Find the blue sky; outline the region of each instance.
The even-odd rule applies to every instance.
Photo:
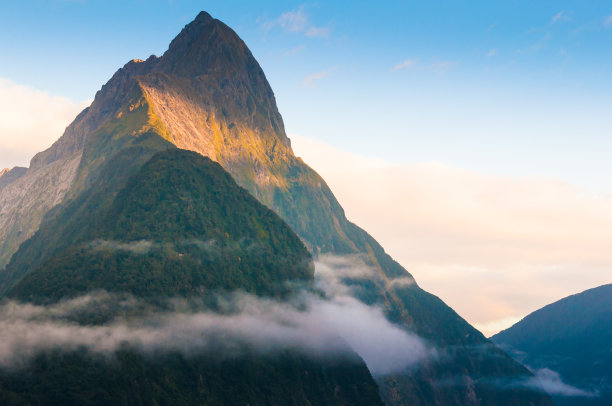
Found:
[[[509,1],[499,2],[471,1],[384,2],[380,4],[360,1],[313,2],[149,1],[40,0],[36,1],[5,1],[0,4],[0,77],[76,101],[89,100],[120,65],[133,58],[163,53],[171,39],[202,9],[234,28],[256,55],[273,87],[289,133],[318,138],[342,149],[397,162],[438,161],[468,169],[515,176],[535,175],[560,178],[602,194],[612,192],[612,175],[607,162],[611,149],[612,63],[612,3],[605,1]]]
[[[172,38],[203,9],[230,26],[243,38],[261,64],[271,84],[295,150],[326,179],[351,219],[366,229],[430,291],[436,294],[487,335],[499,331],[537,308],[581,290],[610,282],[612,227],[612,1],[335,1],[331,2],[247,1],[196,1],[8,0],[0,2],[0,168],[26,164],[34,153],[47,148],[117,69],[131,59],[163,54]]]

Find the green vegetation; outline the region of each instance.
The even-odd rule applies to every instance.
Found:
[[[79,405],[208,405],[212,406],[241,405],[298,406],[307,405],[318,406],[335,405],[374,406],[381,405],[376,386],[364,364],[357,358],[341,357],[334,361],[326,361],[315,359],[289,351],[277,354],[261,355],[254,354],[237,357],[221,357],[210,354],[185,356],[177,353],[161,353],[154,356],[126,349],[117,351],[110,359],[80,351],[41,353],[26,370],[0,370],[0,405]]]
[[[258,294],[281,295],[288,287],[287,282],[310,282],[314,276],[309,254],[301,241],[281,219],[237,185],[221,166],[193,152],[171,149],[156,154],[135,174],[117,194],[111,205],[79,225],[80,235],[76,242],[27,274],[9,293],[10,297],[40,302],[55,301],[98,289],[131,293],[138,296],[189,296],[206,289],[229,290],[239,289]]]

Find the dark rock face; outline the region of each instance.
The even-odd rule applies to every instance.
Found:
[[[532,313],[508,329],[503,331],[492,337],[492,341],[506,348],[521,361],[535,369],[547,368],[558,373],[564,382],[583,391],[560,391],[554,398],[555,404],[608,405],[612,403],[612,284],[608,284],[567,297],[544,307]]]

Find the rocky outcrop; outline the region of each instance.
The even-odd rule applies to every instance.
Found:
[[[0,171],[0,190],[6,186],[13,182],[25,174],[28,168],[20,167],[15,167],[11,169],[6,168]]]

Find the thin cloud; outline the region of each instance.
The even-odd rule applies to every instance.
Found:
[[[449,61],[441,61],[437,62],[434,62],[432,65],[433,69],[437,72],[442,74],[447,72],[457,65],[457,62]]]
[[[331,72],[330,70],[326,70],[324,71],[323,71],[311,74],[305,77],[302,82],[303,86],[310,87],[315,87],[315,82],[316,82],[329,76]]]
[[[567,18],[567,17],[564,13],[564,11],[561,11],[559,12],[553,16],[551,20],[553,24],[554,23],[560,21],[566,20]]]
[[[317,27],[311,26],[306,32],[306,36],[311,37],[328,37],[330,32],[329,28],[323,27]]]
[[[407,59],[396,64],[392,69],[393,71],[410,70],[419,70],[432,71],[438,73],[445,73],[453,68],[458,63],[451,61],[437,61],[427,64],[422,63],[419,59],[414,58],[412,59]]]
[[[563,382],[559,374],[556,372],[547,368],[543,368],[535,371],[535,376],[528,380],[524,385],[533,389],[540,390],[552,395],[567,397],[596,397],[597,393],[586,391]]]
[[[518,54],[524,54],[528,52],[537,53],[543,49],[545,48],[552,38],[552,34],[548,31],[542,38],[528,47],[523,49],[519,49],[515,52]]]
[[[291,32],[299,32],[305,30],[308,26],[308,19],[304,13],[304,8],[302,5],[299,9],[286,12],[282,13],[278,19],[278,23],[282,28]]]
[[[280,27],[283,31],[291,33],[300,33],[311,38],[319,38],[328,37],[331,30],[327,27],[322,27],[314,25],[305,11],[305,6],[303,5],[299,7],[299,8],[282,13],[278,18],[272,21],[260,21],[260,25],[264,28],[265,31],[269,31],[276,26]]]
[[[296,54],[300,52],[306,48],[306,46],[305,45],[301,45],[287,51],[282,54],[282,57],[288,57]]]
[[[407,59],[401,62],[400,62],[393,67],[393,70],[396,71],[407,69],[411,69],[416,67],[420,64],[419,63],[418,59]]]
[[[608,27],[612,25],[612,14],[605,17],[604,16],[603,25],[606,27]]]
[[[487,53],[487,57],[492,57],[496,55],[497,55],[498,51],[497,49],[492,49]]]

